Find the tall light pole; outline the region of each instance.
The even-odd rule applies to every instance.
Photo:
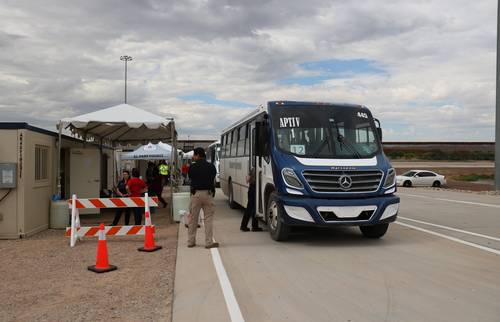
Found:
[[[121,56],[120,59],[121,60],[125,62],[125,105],[127,102],[127,65],[128,61],[132,61],[133,58],[131,56],[125,55],[123,56]]]
[[[499,92],[500,82],[499,76],[500,70],[500,20],[500,0],[499,0],[497,4],[497,53],[496,76],[496,109],[495,140],[495,189],[500,191],[500,90]]]

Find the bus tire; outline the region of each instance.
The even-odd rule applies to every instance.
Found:
[[[389,225],[388,223],[381,223],[383,224],[379,224],[367,226],[359,226],[360,229],[364,237],[369,238],[377,239],[382,237],[383,236],[384,236],[388,229]]]
[[[233,186],[231,181],[229,181],[229,207],[232,209],[237,209],[238,207],[238,205],[234,200]]]
[[[284,215],[282,207],[279,206],[277,199],[277,192],[272,192],[269,197],[268,202],[266,208],[266,219],[268,226],[269,231],[272,239],[278,241],[283,241],[289,238],[290,227],[284,223],[283,223],[282,219]]]

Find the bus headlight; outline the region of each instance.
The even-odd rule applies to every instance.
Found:
[[[384,188],[389,188],[396,184],[396,173],[394,169],[395,168],[390,168],[387,173],[386,180],[385,178]]]
[[[287,185],[293,188],[299,189],[303,189],[303,186],[301,182],[295,173],[293,169],[289,168],[283,168],[282,172],[282,176],[284,180]]]

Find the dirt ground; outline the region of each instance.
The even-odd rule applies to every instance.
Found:
[[[110,264],[118,266],[118,270],[101,274],[97,274],[87,270],[87,266],[95,264],[97,242],[95,238],[78,242],[75,248],[69,248],[69,239],[64,237],[64,230],[48,230],[25,239],[17,240],[0,240],[0,253],[2,257],[0,264],[0,321],[171,321],[172,300],[176,255],[178,224],[170,224],[169,215],[166,209],[159,209],[152,217],[153,222],[157,227],[157,243],[164,248],[154,253],[138,252],[137,248],[143,245],[143,237],[110,237],[107,241]],[[108,212],[102,215],[81,215],[82,225],[104,223],[111,224],[114,212]]]
[[[479,167],[475,168],[465,167],[444,167],[442,168],[437,167],[433,168],[425,168],[427,169],[446,176],[447,184],[442,188],[455,190],[474,191],[493,191],[494,189],[493,184],[487,183],[481,183],[462,181],[456,179],[461,175],[475,174],[486,175],[492,175],[494,172],[494,168],[483,168]],[[396,167],[397,174],[402,174],[407,171],[411,170],[416,168]]]

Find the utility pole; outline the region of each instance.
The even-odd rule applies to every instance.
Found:
[[[497,4],[497,52],[496,75],[496,112],[495,135],[495,189],[500,192],[500,91],[499,93],[500,81],[499,77],[500,69],[500,53],[499,55],[500,47],[500,20],[499,22],[500,14],[500,0],[499,0]]]
[[[125,55],[123,56],[121,56],[120,59],[121,60],[125,62],[125,101],[124,99],[126,105],[127,102],[127,65],[128,61],[132,61],[133,58],[131,56]]]

